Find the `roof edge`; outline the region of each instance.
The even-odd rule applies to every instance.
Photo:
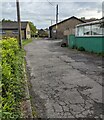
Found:
[[[71,17],[66,19],[58,23],[57,24],[60,24],[64,22],[73,18],[74,18],[84,23],[87,23],[85,21],[74,16]],[[56,24],[53,25],[49,26],[49,28],[50,28],[56,25]]]

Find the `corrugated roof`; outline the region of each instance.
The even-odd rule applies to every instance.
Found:
[[[18,29],[18,22],[1,22],[0,27],[0,29]],[[21,29],[26,29],[27,24],[28,22],[26,20],[25,22],[21,22]],[[2,24],[2,25],[1,26],[1,24]]]
[[[100,19],[86,19],[83,21],[87,22],[91,22],[99,20]]]
[[[98,21],[94,21],[81,24],[78,24],[77,27],[82,26],[91,25],[100,23],[104,22],[101,20],[96,20]]]

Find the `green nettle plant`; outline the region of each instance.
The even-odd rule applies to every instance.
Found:
[[[4,39],[0,42],[0,46],[2,46],[1,55],[2,58],[0,62],[0,65],[2,69],[2,78],[0,82],[0,88],[2,88],[2,95],[0,97],[0,109],[1,107],[0,113],[0,117],[2,117],[2,119],[8,120],[13,118],[13,120],[19,118],[20,118],[21,114],[20,108],[20,104],[23,97],[24,87],[24,76],[23,69],[24,55],[23,51],[19,48],[17,40],[14,38],[6,38],[8,39]]]

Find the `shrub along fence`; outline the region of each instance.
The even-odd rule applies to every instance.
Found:
[[[82,51],[82,49],[89,52],[100,53],[104,53],[104,46],[103,48],[104,42],[104,36],[85,36],[79,37],[78,35],[78,37],[74,35],[70,35],[69,37],[68,35],[68,45],[70,48],[74,48],[81,49]]]
[[[2,48],[1,52],[2,56],[1,62],[2,72],[2,81],[0,81],[0,86],[2,86],[2,96],[0,96],[0,101],[3,101],[0,104],[0,105],[2,109],[0,111],[0,118],[1,116],[3,120],[4,119],[8,120],[12,118],[14,119],[20,118],[21,114],[20,107],[21,101],[23,97],[24,87],[24,72],[23,68],[24,56],[24,52],[19,48],[17,40],[14,38],[9,38],[1,41]]]

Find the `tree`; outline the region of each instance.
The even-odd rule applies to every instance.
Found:
[[[85,17],[81,17],[81,20],[85,20]]]
[[[37,30],[36,27],[37,26],[33,26],[35,25],[31,22],[29,22],[31,32],[31,36],[34,37],[34,35],[35,35]]]
[[[11,20],[10,19],[6,20],[4,17],[2,20],[2,22],[11,22]]]
[[[48,34],[47,29],[43,30],[45,29],[41,29],[37,31],[39,32],[38,33],[39,37],[48,37]]]

